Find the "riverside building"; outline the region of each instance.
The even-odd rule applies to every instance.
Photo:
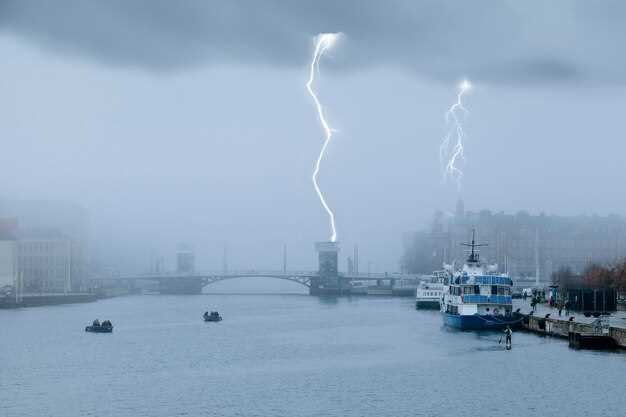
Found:
[[[430,226],[425,230],[407,234],[404,243],[403,269],[408,273],[427,273],[441,269],[443,264],[462,263],[466,256],[460,243],[465,242],[470,238],[472,229],[476,229],[477,239],[489,242],[489,246],[482,248],[481,256],[484,260],[498,264],[499,271],[508,273],[513,278],[526,278],[541,284],[549,283],[551,273],[564,265],[579,273],[590,263],[610,264],[626,257],[626,219],[618,215],[600,216],[576,216],[532,215],[523,211],[514,214],[496,213],[486,210],[475,212],[464,210],[463,202],[459,201],[454,213],[436,212]]]

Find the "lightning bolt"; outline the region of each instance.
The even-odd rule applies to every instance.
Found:
[[[333,134],[336,130],[330,127],[324,116],[323,108],[317,96],[312,87],[315,77],[315,72],[319,73],[319,62],[321,58],[328,49],[330,49],[340,34],[327,33],[316,36],[316,44],[311,63],[309,77],[306,87],[315,104],[320,122],[325,136],[325,140],[315,164],[312,179],[313,184],[322,205],[329,216],[331,229],[332,233],[330,238],[331,242],[335,242],[337,237],[335,222],[335,217],[333,212],[328,205],[319,187],[317,179],[320,169],[320,165]]]
[[[464,80],[458,86],[457,100],[448,110],[445,114],[445,119],[446,133],[442,141],[439,152],[440,161],[444,183],[450,178],[456,182],[459,191],[461,188],[461,182],[463,175],[462,170],[458,167],[458,163],[464,159],[464,152],[463,141],[465,134],[462,123],[470,112],[463,106],[462,97],[471,87],[470,81]],[[457,139],[453,147],[450,145],[453,138]]]

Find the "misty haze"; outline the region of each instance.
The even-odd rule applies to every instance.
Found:
[[[618,1],[355,1],[191,1],[0,0],[0,52],[4,57],[0,82],[0,307],[0,416],[456,416],[623,415],[626,404],[621,392],[626,363],[626,204],[622,118],[626,102],[626,3]]]

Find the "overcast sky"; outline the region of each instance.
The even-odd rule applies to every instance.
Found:
[[[332,126],[338,129],[322,165],[320,184],[337,218],[338,238],[347,256],[356,242],[361,247],[361,270],[395,270],[402,251],[402,233],[426,226],[434,210],[452,210],[460,194],[468,209],[559,214],[625,214],[623,110],[626,106],[626,59],[623,52],[626,35],[626,3],[570,1],[487,2],[405,1],[56,1],[0,1],[0,52],[3,57],[0,81],[0,136],[2,140],[0,191],[3,200],[43,198],[76,202],[89,209],[93,254],[105,262],[141,269],[153,252],[172,259],[175,243],[187,242],[195,246],[200,269],[221,268],[222,245],[228,244],[232,268],[281,268],[283,242],[289,246],[290,268],[314,268],[313,242],[329,239],[328,221],[309,180],[323,137],[305,82],[316,33],[343,32],[342,39],[321,62],[317,88]],[[466,126],[464,177],[461,191],[441,180],[437,150],[444,131],[444,112],[455,101],[457,82],[466,77],[475,85],[464,101],[470,113]]]

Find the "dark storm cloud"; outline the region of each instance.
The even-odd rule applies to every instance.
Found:
[[[84,55],[106,64],[168,71],[224,63],[282,66],[304,66],[310,52],[312,35],[322,32],[343,32],[347,35],[341,53],[335,53],[335,65],[345,68],[365,68],[377,66],[395,66],[427,77],[449,79],[467,75],[475,79],[498,82],[572,80],[603,82],[623,82],[626,78],[621,48],[626,38],[625,22],[626,3],[618,1],[589,2],[583,1],[460,1],[398,0],[394,1],[352,0],[283,1],[273,0],[172,1],[166,0],[67,0],[54,2],[37,0],[3,0],[0,7],[0,30],[24,37],[44,47],[71,54]]]

